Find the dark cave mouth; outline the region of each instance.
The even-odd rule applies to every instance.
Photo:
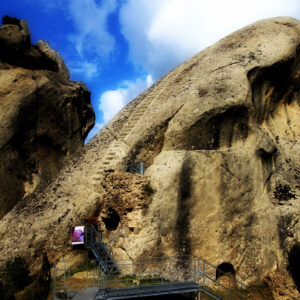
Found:
[[[293,280],[299,292],[300,292],[300,244],[297,244],[293,246],[288,254],[288,265],[287,269]]]
[[[231,274],[235,277],[236,272],[232,264],[227,262],[223,262],[225,263],[222,263],[217,266],[216,275],[216,280],[217,280],[224,275],[229,274]]]
[[[112,231],[117,229],[120,222],[120,217],[118,213],[113,208],[109,207],[107,213],[107,217],[102,217],[102,221],[103,221],[107,230]]]

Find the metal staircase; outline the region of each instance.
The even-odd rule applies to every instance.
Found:
[[[73,299],[107,300],[128,299],[142,297],[159,296],[175,294],[194,293],[198,295],[198,299],[206,294],[207,298],[218,300],[235,300],[258,299],[266,299],[256,287],[248,287],[240,281],[219,269],[205,260],[195,256],[181,256],[133,258],[129,259],[114,261],[111,258],[106,260],[105,254],[100,260],[98,255],[98,262],[99,266],[87,262],[86,269],[79,272],[80,276],[76,276],[71,268],[73,264],[66,262],[61,262],[55,265],[53,279],[54,279],[53,290],[54,300]],[[90,228],[90,234],[98,233],[91,225]],[[108,254],[106,245],[102,242]],[[93,248],[96,254],[97,249]],[[220,276],[223,280],[219,280]]]
[[[111,275],[118,275],[120,272],[118,267],[115,263],[109,250],[105,243],[102,241],[101,236],[99,233],[92,224],[88,224],[86,227],[85,234],[85,242],[86,248],[90,249],[93,254],[97,260],[99,267],[103,272],[104,274]]]

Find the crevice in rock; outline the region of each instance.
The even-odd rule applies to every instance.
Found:
[[[291,231],[292,217],[292,215],[284,215],[280,216],[277,226],[277,229],[279,237],[280,248],[285,252],[285,242],[288,237],[292,237],[293,235]]]
[[[249,117],[247,108],[243,106],[234,106],[229,108],[221,108],[217,110],[210,111],[202,115],[202,117],[180,136],[178,144],[180,150],[216,150],[222,148],[230,148],[238,142],[240,141],[244,142],[247,138],[249,129],[248,122]]]
[[[259,149],[258,152],[261,160],[262,170],[262,174],[264,186],[266,186],[270,180],[271,177],[273,173],[273,153],[269,153],[267,152],[263,149]]]
[[[297,244],[293,246],[288,254],[288,265],[287,269],[289,272],[299,292],[300,292],[300,248],[300,244]]]
[[[131,257],[126,249],[127,248],[125,248],[121,246],[119,246],[120,249],[124,251],[131,261],[133,262],[133,258]]]
[[[247,75],[250,83],[252,94],[252,102],[254,109],[254,115],[257,122],[261,124],[264,120],[268,119],[270,115],[272,115],[281,100],[285,104],[290,104],[293,100],[295,94],[299,91],[300,85],[297,73],[300,65],[300,57],[298,49],[296,56],[289,59],[280,61],[270,66],[258,68],[257,67],[249,71]]]
[[[150,134],[142,140],[140,140],[129,154],[129,155],[124,158],[123,163],[125,166],[125,171],[132,173],[139,173],[139,163],[142,162],[144,163],[144,170],[145,170],[152,165],[155,158],[161,151],[164,143],[164,134],[167,130],[168,124],[171,119],[170,118],[160,125],[156,126],[153,130],[151,134]]]
[[[175,248],[179,255],[190,255],[191,251],[191,241],[189,236],[190,224],[190,214],[191,204],[189,200],[191,196],[192,184],[193,163],[190,157],[187,157],[184,161],[182,166],[180,175],[179,180],[179,186],[177,204],[177,217],[175,227],[175,231],[174,235],[175,239]]]

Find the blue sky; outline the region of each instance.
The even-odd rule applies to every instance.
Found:
[[[89,139],[124,106],[156,80],[186,59],[230,33],[257,20],[270,17],[281,16],[291,16],[300,20],[300,0],[190,0],[2,0],[0,6],[1,16],[6,15],[28,20],[33,44],[42,39],[48,41],[51,47],[59,51],[66,63],[71,73],[71,80],[80,80],[86,83],[92,94],[91,99],[96,115],[96,124],[89,136]]]

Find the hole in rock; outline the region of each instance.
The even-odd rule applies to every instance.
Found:
[[[112,208],[108,208],[107,215],[107,217],[102,217],[102,221],[103,221],[107,230],[116,230],[120,222],[120,217],[118,213]]]
[[[232,264],[230,263],[224,262],[217,266],[216,275],[216,280],[217,280],[222,276],[229,273],[233,275],[234,277],[236,272]]]
[[[273,153],[269,153],[267,152],[263,149],[259,149],[259,154],[261,158],[262,169],[262,173],[264,185],[269,181],[272,174],[273,158]]]
[[[298,291],[300,291],[300,244],[297,244],[292,247],[288,255],[288,263],[289,263],[287,268],[294,282],[297,287]]]

